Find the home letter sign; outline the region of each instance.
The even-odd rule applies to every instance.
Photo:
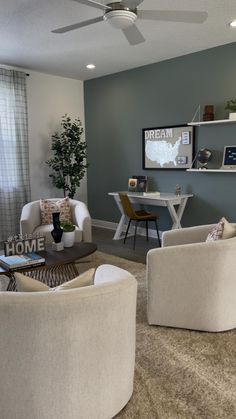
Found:
[[[19,255],[25,253],[42,251],[45,250],[45,237],[40,237],[38,238],[29,239],[23,240],[15,240],[7,242],[4,243],[4,250],[5,256],[10,256],[18,254]]]

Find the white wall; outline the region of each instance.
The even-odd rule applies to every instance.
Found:
[[[30,176],[31,182],[31,199],[36,200],[42,197],[60,197],[64,194],[53,186],[49,173],[50,170],[45,161],[52,156],[50,149],[51,145],[51,135],[60,128],[61,117],[66,113],[73,118],[79,117],[84,127],[84,106],[83,85],[82,81],[55,76],[29,71],[30,74],[27,80],[28,116],[29,138]],[[84,178],[78,191],[75,198],[80,199],[87,203],[87,180]]]

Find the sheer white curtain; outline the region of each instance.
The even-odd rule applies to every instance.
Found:
[[[28,140],[27,111],[26,82],[26,74],[22,72],[0,68],[0,241],[6,240],[9,235],[15,234],[19,233],[19,222],[21,210],[23,205],[30,200],[29,163]]]

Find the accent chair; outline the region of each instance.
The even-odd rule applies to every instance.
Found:
[[[0,403],[2,419],[102,419],[114,417],[127,403],[132,395],[135,359],[136,309],[137,284],[135,278],[127,271],[112,265],[101,265],[95,272],[94,285],[58,291],[20,292],[0,292],[0,376]]]
[[[20,222],[20,230],[22,234],[35,234],[40,233],[46,237],[46,242],[49,243],[53,241],[51,234],[53,228],[53,224],[47,224],[43,225],[41,224],[40,201],[38,200],[26,204],[22,210]],[[73,225],[74,223],[76,227],[75,234],[75,242],[85,241],[90,242],[92,241],[91,218],[86,204],[81,201],[75,200],[70,199],[69,202]],[[55,202],[60,200],[60,198],[49,199]]]
[[[147,253],[147,271],[148,305],[147,311],[148,323],[152,325],[168,326],[212,332],[226,331],[236,327],[236,283],[235,279],[236,265],[236,237],[209,242],[206,242],[207,235],[215,225],[203,225],[199,226],[168,231],[163,233],[162,248],[152,249]]]

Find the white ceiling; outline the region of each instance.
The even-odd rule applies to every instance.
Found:
[[[0,63],[13,66],[17,66],[51,74],[84,80],[117,72],[179,56],[236,41],[236,29],[229,28],[228,23],[236,17],[236,0],[144,0],[138,9],[183,10],[195,10],[208,12],[208,19],[203,24],[177,23],[146,21],[137,21],[137,25],[147,42],[134,46],[130,46],[121,31],[112,27],[106,22],[102,22],[63,34],[56,34],[50,33],[53,29],[96,17],[101,16],[101,10],[79,4],[71,0],[1,0],[0,25]],[[86,64],[93,62],[97,68],[91,71],[85,68]],[[101,0],[100,2],[106,4],[113,0]]]

